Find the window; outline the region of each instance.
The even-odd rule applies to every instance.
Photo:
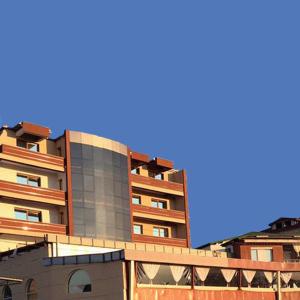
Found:
[[[27,284],[26,295],[27,293],[27,300],[36,300],[37,298],[37,291],[36,284],[35,280],[31,279],[30,279]]]
[[[31,143],[21,140],[17,140],[17,146],[23,148],[27,149],[34,152],[39,152],[39,145],[35,143]]]
[[[140,173],[140,172],[139,168],[138,168],[131,170],[131,174],[135,174],[139,175]]]
[[[159,173],[160,174],[156,174],[154,178],[156,179],[163,180],[163,174]]]
[[[143,232],[143,230],[142,225],[134,224],[133,230],[134,228],[134,234],[142,234]]]
[[[168,228],[158,227],[154,227],[153,230],[153,236],[160,237],[168,237]]]
[[[40,185],[40,179],[39,177],[35,177],[21,174],[17,174],[17,183],[21,184],[28,185],[35,187],[39,187]]]
[[[154,172],[150,171],[148,171],[149,178],[150,177],[160,180],[163,180],[164,178],[162,173],[158,173],[158,174]]]
[[[6,300],[12,300],[12,294],[11,290],[9,286],[4,286],[3,291],[3,298],[1,299]]]
[[[151,206],[154,208],[167,209],[167,202],[162,200],[157,200],[153,199],[151,202]]]
[[[255,261],[260,261],[271,262],[273,259],[273,254],[272,249],[251,249],[251,259]]]
[[[15,209],[15,218],[19,220],[34,222],[42,222],[42,216],[41,212],[37,211],[32,211],[24,209]]]
[[[91,281],[89,276],[87,272],[83,270],[78,270],[74,272],[73,272],[69,280],[68,289],[69,294],[75,294],[80,293],[91,292],[92,288]]]
[[[132,204],[141,205],[141,197],[139,196],[135,196],[135,194],[132,198]]]

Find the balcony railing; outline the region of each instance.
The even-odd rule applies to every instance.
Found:
[[[139,187],[139,185],[148,186],[148,189],[154,189],[167,190],[174,191],[176,195],[177,194],[182,194],[183,196],[184,190],[183,184],[167,181],[163,180],[155,179],[151,177],[142,176],[142,175],[131,174],[131,177],[132,185],[135,186]]]
[[[133,207],[133,213],[135,213],[135,212],[144,214],[148,216],[151,215],[168,218],[179,219],[180,219],[180,223],[184,223],[185,217],[185,213],[184,211],[172,210],[166,209],[156,208],[140,205],[135,205],[135,204],[131,207]]]
[[[31,232],[39,233],[44,234],[48,233],[57,234],[66,234],[66,225],[60,224],[47,223],[33,222],[19,220],[7,218],[0,218],[0,230],[5,232],[6,228],[8,230],[16,230],[25,232],[29,233],[25,235],[30,235]]]
[[[133,234],[133,241],[136,242],[145,243],[158,244],[172,246],[183,247],[187,247],[187,240],[185,239],[174,238],[166,237],[158,237],[145,235],[139,234]]]
[[[0,158],[15,161],[48,169],[60,171],[64,171],[64,158],[62,157],[38,152],[34,152],[29,150],[18,147],[7,145],[2,144],[0,147],[0,153],[5,155]]]
[[[285,259],[284,262],[291,263],[300,263],[300,258],[296,258],[298,259]]]
[[[18,199],[28,200],[31,201],[42,202],[51,204],[55,204],[65,206],[66,194],[64,191],[52,189],[36,187],[0,180],[0,196]]]

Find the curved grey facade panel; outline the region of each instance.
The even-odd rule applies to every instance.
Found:
[[[131,241],[131,226],[129,196],[128,161],[128,157],[120,152],[113,151],[107,148],[102,148],[98,146],[84,144],[71,141],[70,145],[71,153],[72,179],[73,207],[74,235],[78,236],[127,241]]]

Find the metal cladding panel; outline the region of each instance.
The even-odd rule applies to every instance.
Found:
[[[204,291],[196,290],[190,290],[175,288],[177,289],[163,288],[158,289],[152,288],[137,288],[135,295],[135,300],[151,300],[155,299],[166,300],[221,300],[276,300],[275,292],[268,292],[234,291],[225,291],[203,290]],[[299,297],[300,292],[296,293]],[[293,300],[298,298],[290,298]],[[284,297],[283,300],[287,300]]]
[[[128,166],[128,157],[124,154],[96,146],[72,142],[70,143],[71,157],[72,180],[73,208],[74,235],[78,236],[117,240],[130,241],[131,237],[131,225],[129,195]]]

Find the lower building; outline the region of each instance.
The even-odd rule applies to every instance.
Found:
[[[256,261],[273,262],[271,261],[280,262],[293,262],[300,263],[300,218],[279,218],[279,219],[269,224],[269,228],[256,232],[251,232],[235,237],[214,242],[198,247],[198,249],[204,249],[219,252],[225,252],[228,256],[233,258],[248,259]]]
[[[265,262],[228,258],[225,253],[217,253],[210,251],[143,243],[122,242],[84,238],[50,235],[38,243],[1,253],[0,272],[3,278],[9,278],[2,287],[2,299],[12,299],[23,300],[27,299],[60,300],[70,299],[125,300],[151,300],[155,299],[164,300],[176,299],[226,300],[240,299],[247,300],[300,300],[300,264],[294,263]]]

